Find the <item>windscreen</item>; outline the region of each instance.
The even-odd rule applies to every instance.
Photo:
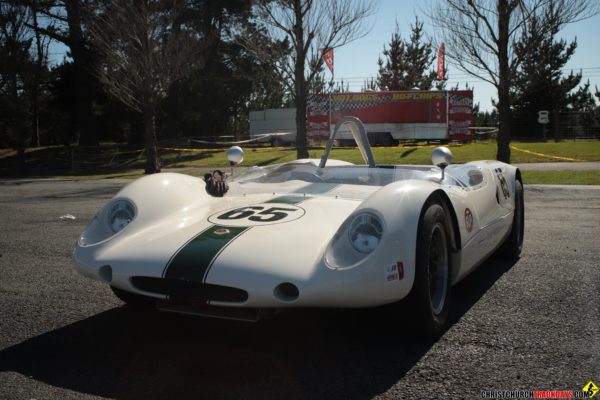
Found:
[[[280,183],[295,180],[319,183],[353,184],[358,185],[383,186],[396,181],[413,179],[424,180],[439,178],[441,174],[438,168],[427,166],[396,166],[371,168],[364,166],[336,166],[321,168],[305,164],[286,164],[277,166],[266,167],[252,170],[235,180],[241,183]]]

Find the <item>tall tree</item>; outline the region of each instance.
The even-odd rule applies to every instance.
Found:
[[[581,80],[581,73],[577,74],[571,73],[564,77],[562,71],[576,50],[577,44],[575,39],[569,44],[564,40],[555,40],[559,27],[553,21],[555,17],[550,8],[550,15],[544,17],[548,29],[539,29],[540,20],[537,15],[532,16],[523,30],[519,41],[514,44],[515,57],[519,59],[520,63],[516,70],[510,93],[513,100],[512,108],[514,113],[515,128],[519,127],[530,134],[536,130],[538,110],[551,110],[553,119],[558,117],[558,112],[564,110],[570,101],[570,92],[578,86]],[[559,133],[555,129],[555,139]]]
[[[196,60],[197,48],[190,36],[183,29],[173,30],[173,21],[177,19],[182,9],[183,1],[137,0],[120,1],[116,0],[108,0],[102,14],[98,14],[98,10],[91,10],[97,16],[90,26],[91,37],[101,60],[95,71],[106,90],[126,105],[141,114],[143,119],[146,156],[146,164],[145,173],[161,172],[160,161],[158,155],[155,119],[158,105],[166,96],[172,83],[185,76]]]
[[[510,90],[514,82],[514,75],[521,61],[515,54],[513,46],[525,28],[528,20],[535,16],[539,19],[539,29],[547,29],[549,25],[548,16],[552,16],[559,29],[565,25],[592,15],[598,12],[598,2],[594,0],[448,0],[443,3],[434,3],[431,8],[430,17],[439,32],[435,35],[446,43],[446,57],[467,74],[481,79],[494,85],[498,94],[499,125],[497,159],[506,162],[510,162],[510,133],[511,107]]]
[[[369,30],[366,24],[367,18],[374,13],[375,8],[372,0],[363,1],[357,0],[330,0],[326,1],[306,0],[277,0],[273,1],[261,0],[256,7],[258,29],[268,34],[274,41],[290,47],[291,53],[282,61],[279,55],[267,51],[261,46],[248,40],[243,41],[245,47],[262,60],[271,64],[277,71],[292,97],[296,107],[296,123],[297,131],[296,142],[298,158],[305,158],[309,156],[307,148],[306,133],[306,112],[309,83],[313,81],[318,74],[322,62],[319,49],[340,47],[365,35]],[[319,61],[310,63],[310,59]]]
[[[99,133],[97,129],[93,111],[93,102],[95,94],[92,89],[96,86],[90,83],[95,79],[91,72],[94,64],[94,55],[90,45],[83,16],[85,8],[97,7],[93,0],[35,0],[22,0],[35,7],[37,12],[47,20],[46,25],[39,24],[34,28],[42,34],[69,47],[69,55],[73,61],[73,92],[76,98],[75,107],[75,127],[80,145],[89,146],[96,146],[99,142]]]
[[[378,61],[379,68],[377,82],[378,90],[411,90],[416,88],[420,90],[431,90],[437,78],[437,72],[430,67],[436,56],[431,41],[424,39],[423,22],[416,18],[414,25],[411,25],[411,32],[410,39],[406,40],[401,37],[398,22],[388,46],[384,46],[383,56],[385,60],[380,57]],[[436,83],[436,87],[440,89],[444,86],[444,81]]]
[[[31,90],[31,105],[32,109],[31,122],[32,127],[31,146],[40,146],[40,116],[43,97],[47,91],[45,90],[46,82],[49,76],[48,72],[48,50],[50,41],[48,37],[43,36],[40,31],[39,12],[40,8],[48,7],[39,0],[30,0],[29,5],[31,20],[31,24],[33,29],[35,49],[35,62],[33,70],[33,78]]]
[[[238,117],[236,109],[232,114],[232,109],[242,105],[244,94],[251,82],[251,78],[236,75],[236,71],[250,66],[246,56],[234,42],[235,35],[239,32],[244,32],[249,20],[251,6],[249,2],[237,0],[206,0],[202,1],[185,1],[180,17],[173,21],[173,32],[179,30],[183,27],[191,31],[196,38],[205,44],[204,55],[194,66],[188,79],[174,82],[164,103],[165,118],[161,132],[164,138],[180,136],[184,131],[184,125],[199,123],[204,136],[210,135],[214,131],[220,130],[222,136],[224,127],[233,116]],[[253,71],[247,71],[250,76]]]
[[[596,106],[596,102],[591,92],[590,88],[590,84],[589,79],[586,83],[579,87],[573,92],[569,94],[568,99],[568,103],[567,107],[569,110],[581,112],[591,112],[595,110]]]
[[[25,6],[3,1],[0,5],[0,109],[2,117],[0,121],[0,127],[4,132],[5,140],[12,147],[17,148],[19,167],[23,172],[25,165],[26,128],[28,102],[27,89],[31,80],[31,72],[33,61],[30,56],[30,49],[32,45],[32,40],[27,25],[30,19],[29,11]]]

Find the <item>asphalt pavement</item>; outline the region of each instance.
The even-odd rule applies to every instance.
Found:
[[[553,171],[565,171],[563,170],[577,171],[600,170],[600,162],[548,162],[546,163],[519,163],[513,164],[517,167],[523,170]]]
[[[411,321],[387,310],[299,310],[256,324],[211,320],[152,312],[136,313],[123,306],[103,284],[79,276],[72,268],[71,255],[74,242],[94,213],[128,181],[17,181],[0,181],[0,399],[346,399],[479,399],[483,390],[580,390],[590,379],[600,386],[600,187],[583,186],[569,187],[525,185],[526,220],[525,247],[522,258],[514,263],[494,257],[454,288],[454,305],[449,328],[438,341],[412,336]]]

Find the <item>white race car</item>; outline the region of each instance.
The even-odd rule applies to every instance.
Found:
[[[435,166],[376,166],[362,124],[356,118],[346,117],[337,124],[321,160],[308,159],[270,166],[250,168],[241,173],[235,172],[225,180],[218,172],[203,179],[175,173],[154,174],[130,183],[102,208],[80,236],[74,251],[76,269],[84,275],[107,283],[119,298],[132,305],[152,305],[161,310],[216,317],[255,321],[268,312],[290,307],[371,307],[399,302],[408,303],[422,331],[433,335],[441,333],[447,318],[452,287],[498,249],[508,256],[518,257],[522,249],[524,226],[523,186],[519,169],[497,161],[480,161],[450,166],[450,151],[442,146],[434,150],[432,159]],[[359,166],[327,158],[340,125],[348,125],[367,164]],[[232,164],[242,161],[242,149],[232,148],[227,154]]]

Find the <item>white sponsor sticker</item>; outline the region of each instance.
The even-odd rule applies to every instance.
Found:
[[[386,282],[391,282],[396,281],[400,279],[397,264],[390,264],[384,266],[384,274]]]

